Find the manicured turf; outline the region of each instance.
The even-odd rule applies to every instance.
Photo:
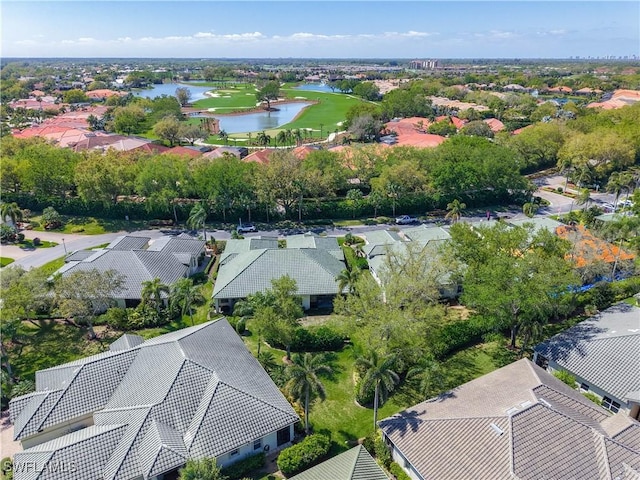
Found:
[[[96,235],[113,232],[138,230],[148,228],[146,222],[140,221],[132,221],[108,219],[100,219],[92,217],[68,216],[63,216],[63,227],[52,230],[46,230],[61,233],[78,233],[86,235]],[[45,231],[44,226],[42,225],[34,229],[36,231]],[[41,217],[34,217],[34,220],[41,222]]]
[[[4,267],[14,262],[15,260],[11,258],[5,257],[0,257],[0,268]]]
[[[255,86],[251,85],[244,85],[237,88],[228,88],[214,91],[215,96],[199,100],[193,103],[193,107],[199,109],[206,109],[215,108],[217,113],[222,113],[251,108],[255,108],[257,103]]]

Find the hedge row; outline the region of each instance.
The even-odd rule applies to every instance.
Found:
[[[283,450],[280,454],[277,461],[278,467],[286,477],[306,469],[320,462],[329,452],[331,442],[329,437],[319,434],[314,434],[307,437],[301,442]]]
[[[491,322],[487,322],[476,316],[473,316],[465,320],[461,320],[447,324],[435,331],[431,341],[431,346],[434,356],[441,359],[450,353],[474,344],[481,340],[483,335],[492,331]]]
[[[245,477],[250,473],[263,467],[265,460],[265,454],[261,452],[257,454],[249,456],[229,466],[222,469],[222,475],[228,478],[228,480],[236,480]]]
[[[290,346],[292,352],[327,351],[338,351],[344,346],[345,338],[344,336],[327,326],[316,326],[305,328],[301,327],[296,329],[293,340]],[[281,342],[277,336],[265,335],[265,341],[275,348],[287,348]]]

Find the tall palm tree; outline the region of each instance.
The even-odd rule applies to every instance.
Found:
[[[297,147],[298,146],[301,144],[303,136],[301,129],[296,129],[292,131],[293,138],[294,136],[296,143]]]
[[[203,238],[206,244],[207,239],[206,234],[206,226],[207,212],[202,203],[197,203],[191,210],[187,221],[187,225],[191,228],[196,230],[202,226]]]
[[[264,147],[265,147],[269,145],[271,141],[271,136],[267,135],[265,131],[260,131],[257,135],[256,139],[258,143]]]
[[[276,142],[282,144],[280,145],[284,145],[287,143],[288,139],[288,138],[287,134],[285,130],[280,130],[276,136]]]
[[[455,199],[447,205],[447,214],[445,215],[445,219],[451,219],[454,224],[459,221],[465,208],[466,208],[466,204],[457,199]]]
[[[535,214],[537,210],[537,205],[532,202],[528,202],[523,205],[523,212],[526,216],[530,218],[534,217]]]
[[[167,295],[170,293],[170,287],[161,282],[160,278],[157,277],[152,280],[142,282],[141,300],[143,304],[153,303],[158,314],[160,313],[162,302],[162,295],[163,293]]]
[[[585,212],[588,207],[589,203],[591,200],[591,193],[589,189],[587,188],[583,188],[579,190],[578,194],[575,199],[577,205],[584,205],[583,210]]]
[[[224,130],[220,130],[218,134],[218,137],[225,142],[225,145],[227,145],[229,136],[228,133]]]
[[[308,352],[303,355],[298,354],[294,356],[292,365],[288,366],[289,380],[286,386],[287,391],[296,399],[304,401],[305,419],[305,433],[309,434],[309,422],[308,418],[309,406],[312,397],[316,397],[324,400],[326,396],[325,388],[318,376],[321,374],[328,374],[332,373],[332,369],[326,362],[325,356],[321,354],[313,354]]]
[[[0,206],[0,214],[2,217],[2,221],[4,221],[8,218],[10,219],[14,226],[17,226],[17,222],[22,219],[23,215],[21,210],[15,201],[11,203],[2,203]]]
[[[538,316],[522,317],[519,322],[519,332],[523,338],[520,354],[520,358],[522,358],[527,347],[530,341],[534,342],[541,338],[544,332],[544,326],[546,323],[546,318],[543,314]]]
[[[410,369],[407,374],[407,378],[416,378],[420,380],[419,389],[420,393],[426,398],[430,397],[435,393],[433,389],[441,389],[444,383],[444,376],[440,364],[432,356],[428,355],[421,358],[419,364]]]
[[[200,292],[200,287],[193,285],[193,280],[186,278],[181,278],[175,282],[171,289],[170,296],[170,302],[180,307],[181,315],[189,314],[191,320],[191,324],[194,325],[193,312],[193,306],[197,303],[202,302],[204,299]]]
[[[360,270],[355,268],[350,270],[344,268],[341,272],[336,278],[338,285],[339,292],[343,292],[344,288],[347,287],[350,294],[354,295],[356,290],[355,287],[356,283],[360,276]]]
[[[363,369],[365,373],[362,378],[361,387],[362,392],[370,391],[373,386],[374,390],[374,417],[373,422],[374,426],[374,430],[377,429],[377,414],[379,403],[384,403],[395,386],[399,381],[399,376],[394,370],[397,359],[395,355],[391,354],[380,356],[376,350],[371,350],[366,356],[362,356],[356,359],[356,366]]]

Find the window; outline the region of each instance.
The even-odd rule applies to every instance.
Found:
[[[253,444],[253,448],[254,450],[258,450],[258,449],[262,448],[262,439],[257,439],[259,440],[255,440]]]
[[[285,427],[277,432],[277,446],[281,446],[289,442],[290,442],[291,437],[290,436],[290,429],[289,427]]]
[[[229,453],[229,457],[233,457],[238,455],[240,450],[236,449],[234,450]]]
[[[602,406],[607,409],[613,412],[613,413],[617,413],[618,412],[620,408],[620,404],[619,403],[614,401],[610,398],[608,397],[604,397],[602,401]]]
[[[548,367],[548,359],[542,355],[538,354],[536,358],[536,364],[542,368],[546,370]]]
[[[580,386],[580,389],[585,392],[588,392],[590,388],[587,384],[583,382]]]

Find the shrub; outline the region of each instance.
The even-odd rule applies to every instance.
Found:
[[[582,394],[587,398],[593,402],[600,406],[602,403],[602,401],[600,397],[592,392],[583,392]]]
[[[553,375],[567,385],[575,389],[576,385],[576,377],[567,371],[563,370],[555,370],[554,372],[553,370]]]
[[[25,238],[25,235],[22,233],[18,233],[17,236],[17,241],[19,242],[23,242]]]
[[[35,237],[32,241],[33,246],[37,246],[36,247],[41,245],[41,241],[39,237]]]
[[[392,462],[389,468],[390,473],[397,479],[395,480],[411,480],[411,477],[404,471],[400,465],[394,462]]]
[[[392,457],[388,447],[380,435],[378,435],[375,441],[374,445],[375,455],[378,460],[384,467],[388,469],[392,462]]]
[[[558,192],[556,193],[563,193],[564,191],[563,187],[557,187],[556,191]]]
[[[264,464],[265,458],[265,454],[261,452],[255,455],[251,455],[229,466],[222,469],[222,475],[228,477],[228,480],[235,480],[247,476],[248,473],[261,468]]]
[[[41,226],[40,222],[31,220],[29,223],[29,228],[33,229],[38,228]]]
[[[105,314],[101,316],[111,328],[118,330],[125,330],[129,329],[129,319],[127,310],[122,308],[109,308]]]
[[[49,206],[44,209],[42,215],[42,220],[46,229],[54,229],[60,227],[62,223],[62,219],[60,215],[53,207]]]
[[[292,351],[336,351],[341,349],[344,344],[345,336],[326,326],[317,326],[319,327],[300,328],[296,330],[294,340],[291,346]]]
[[[369,407],[373,405],[374,399],[375,391],[373,387],[366,390],[362,390],[362,385],[360,379],[355,384],[354,389],[354,393],[355,399],[359,405],[365,407]]]
[[[244,317],[241,317],[236,324],[235,328],[237,333],[240,335],[244,334],[246,330],[246,321]]]
[[[85,228],[81,226],[76,226],[78,227],[73,227],[71,231],[73,233],[81,233],[85,231]]]
[[[377,433],[375,432],[370,432],[365,438],[362,443],[362,444],[367,451],[373,456],[375,456],[375,442],[377,437]]]
[[[0,471],[2,474],[1,478],[4,480],[13,480],[13,463],[11,457],[4,457],[1,462]]]
[[[481,321],[479,317],[475,316],[465,320],[461,320],[447,324],[437,330],[434,334],[431,342],[433,354],[437,357],[441,358],[452,352],[468,346],[477,342],[481,339],[483,335],[491,331],[490,322]]]
[[[331,442],[329,437],[319,434],[314,434],[307,437],[301,442],[283,450],[280,454],[277,461],[278,467],[286,477],[310,467],[322,460],[327,454],[329,450]]]
[[[35,391],[36,387],[35,382],[31,380],[26,379],[20,381],[13,386],[11,390],[11,398],[16,397],[28,394]]]

